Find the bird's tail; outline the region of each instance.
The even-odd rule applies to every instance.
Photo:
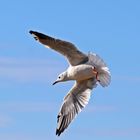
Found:
[[[111,81],[111,77],[109,69],[101,57],[96,54],[92,53],[89,53],[89,63],[94,66],[98,73],[98,80],[101,86],[105,87],[109,85]]]
[[[101,70],[98,75],[98,79],[101,86],[105,87],[109,85],[111,81],[111,77],[108,67],[102,67]]]

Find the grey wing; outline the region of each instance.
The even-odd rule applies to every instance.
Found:
[[[35,36],[33,37],[41,43],[54,50],[65,56],[68,60],[70,64],[74,66],[82,63],[86,63],[88,60],[88,56],[83,53],[76,48],[72,43],[57,39],[51,37],[35,31],[30,31],[31,34]]]
[[[80,111],[81,113],[82,108],[83,108],[87,105],[90,98],[90,96],[92,88],[96,86],[96,80],[94,79],[88,79],[90,80],[86,80],[81,82],[77,82],[64,99],[62,106],[60,109],[60,111],[57,118],[57,124],[56,135],[58,135],[58,136],[68,127],[71,122]]]

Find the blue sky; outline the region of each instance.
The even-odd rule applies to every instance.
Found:
[[[57,1],[55,0],[47,1],[49,0],[26,0],[22,1],[14,0],[11,1],[3,0],[0,5],[0,50],[0,139],[5,140],[53,140],[59,139],[64,140],[78,139],[83,140],[87,139],[106,140],[140,140],[140,134],[140,66],[139,62],[140,58],[140,1],[136,0],[85,0],[87,1],[75,0],[68,1],[62,0]],[[92,51],[100,55],[107,63],[112,74],[112,81],[110,86],[106,88],[98,86],[92,93],[91,99],[87,107],[79,114],[75,120],[63,134],[58,138],[55,136],[56,118],[58,112],[63,98],[74,83],[70,82],[53,86],[51,85],[59,73],[66,69],[68,65],[62,56],[50,50],[48,50],[34,40],[28,32],[30,29],[39,31],[58,38],[73,42],[79,48],[86,53]]]

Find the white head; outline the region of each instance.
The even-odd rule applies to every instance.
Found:
[[[58,76],[57,80],[52,84],[54,85],[59,82],[67,81],[68,80],[67,73],[66,71],[62,73]]]

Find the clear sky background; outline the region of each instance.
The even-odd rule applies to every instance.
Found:
[[[25,0],[21,1],[17,0],[1,0],[0,5],[0,140],[55,140],[59,139],[64,140],[70,140],[75,139],[83,140],[87,139],[92,140],[140,140],[140,0],[72,0],[68,1],[64,0]],[[112,81],[110,86],[106,88],[99,86],[92,92],[92,96],[88,105],[77,117],[65,132],[58,139],[55,135],[56,123],[56,117],[62,102],[63,98],[72,86],[74,82],[69,82],[52,86],[53,82],[59,73],[66,69],[68,65],[62,56],[50,50],[45,48],[40,44],[34,40],[28,32],[30,30],[36,30],[58,38],[73,42],[79,48],[86,53],[92,51],[100,55],[109,66],[112,76]]]

